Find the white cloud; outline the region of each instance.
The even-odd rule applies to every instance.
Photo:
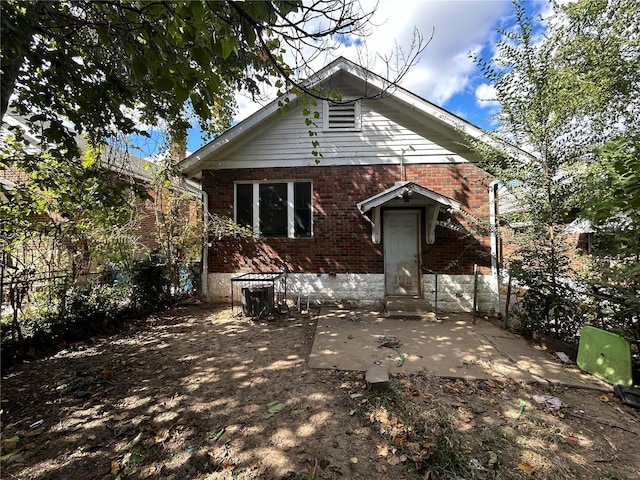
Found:
[[[410,69],[402,81],[401,86],[420,96],[442,106],[456,94],[464,93],[469,95],[469,107],[476,108],[474,95],[477,91],[476,85],[480,81],[476,66],[469,56],[470,52],[480,52],[484,47],[491,49],[497,37],[496,26],[501,25],[504,19],[512,14],[512,4],[510,0],[401,0],[380,0],[370,28],[370,36],[366,37],[360,46],[356,41],[348,41],[326,55],[320,55],[309,64],[312,71],[317,71],[339,55],[362,65],[385,77],[387,66],[380,57],[387,57],[394,53],[396,45],[407,51],[410,47],[414,29],[418,29],[426,41],[433,35],[432,40],[420,57],[419,63]],[[246,118],[267,103],[263,101],[256,102],[245,96],[237,95],[238,111],[235,119],[240,120]],[[375,0],[361,0],[362,7],[365,11],[376,6]],[[275,89],[265,89],[264,93],[270,100],[275,98]]]
[[[476,87],[475,91],[476,105],[481,108],[490,108],[493,110],[497,110],[500,105],[496,98],[496,93],[494,88],[492,85],[485,83],[481,83]]]
[[[433,32],[433,39],[421,56],[420,63],[409,72],[401,86],[438,104],[443,104],[457,93],[463,92],[468,86],[476,68],[468,53],[477,51],[493,37],[496,26],[504,16],[510,14],[512,6],[509,1],[415,1],[403,2],[400,8],[397,0],[382,0],[373,21],[386,21],[383,26],[375,29],[371,37],[366,40],[369,51],[388,52],[394,38],[402,46],[409,45],[414,27],[418,29],[427,40]]]
[[[260,101],[261,102],[256,101],[244,93],[240,92],[241,93],[237,93],[235,97],[237,105],[237,111],[234,119],[240,120],[244,119],[248,117],[263,107],[267,103]],[[275,90],[271,92],[270,99],[273,100],[276,94]]]

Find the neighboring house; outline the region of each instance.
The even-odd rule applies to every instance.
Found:
[[[151,252],[159,248],[157,223],[158,213],[156,207],[163,211],[167,210],[166,193],[158,195],[154,187],[152,178],[156,164],[107,144],[101,152],[102,161],[111,173],[113,182],[125,182],[136,186],[138,191],[145,194],[148,198],[131,201],[132,216],[135,220],[132,239],[141,251]],[[0,141],[4,141],[9,133],[8,127],[19,127],[28,143],[27,148],[36,153],[42,149],[39,136],[30,129],[25,119],[8,111],[3,119],[0,131]],[[10,201],[3,192],[9,192],[18,185],[27,181],[29,176],[19,169],[0,166],[0,202]],[[201,209],[198,201],[203,194],[197,188],[176,179],[169,188],[174,191],[187,192],[192,200],[181,215],[193,218],[199,217]],[[35,262],[33,253],[37,250],[28,246],[18,251],[11,251],[11,256],[6,255],[2,262],[7,263],[16,262],[28,265]],[[54,211],[28,219],[33,226],[43,226],[42,230],[67,221]],[[82,274],[94,272],[95,266],[83,261]],[[83,138],[78,135],[77,140],[83,151],[86,147]],[[41,244],[38,249],[43,249]]]
[[[311,301],[379,305],[385,296],[416,296],[434,302],[437,273],[439,311],[470,311],[473,304],[475,266],[478,272],[478,304],[481,311],[499,311],[498,243],[489,224],[495,225],[497,183],[475,164],[478,158],[469,145],[469,140],[490,141],[483,131],[451,113],[403,89],[388,84],[384,79],[341,57],[309,79],[306,86],[340,92],[341,103],[321,101],[314,107],[293,95],[276,100],[233,127],[185,159],[180,166],[186,176],[200,181],[209,199],[209,212],[233,217],[237,223],[251,226],[257,234],[256,239],[226,238],[212,239],[206,266],[208,299],[215,301],[229,300],[231,279],[242,272],[287,272],[287,292],[290,299],[300,296]],[[318,140],[320,157],[313,155],[312,140]],[[278,106],[287,101],[290,109],[285,115]]]

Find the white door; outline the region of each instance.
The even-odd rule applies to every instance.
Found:
[[[409,296],[420,295],[420,280],[418,260],[419,248],[419,211],[385,211],[384,216],[384,232],[383,237],[385,266],[385,287],[387,295],[396,296]]]

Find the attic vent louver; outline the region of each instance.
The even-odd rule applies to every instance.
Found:
[[[356,101],[348,103],[341,103],[335,104],[325,101],[324,130],[360,130],[360,104]]]

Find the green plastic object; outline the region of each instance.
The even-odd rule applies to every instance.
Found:
[[[621,384],[627,386],[631,386],[633,382],[632,377],[631,351],[629,342],[619,335],[586,325],[581,331],[577,360],[578,366],[584,371],[612,384]]]

